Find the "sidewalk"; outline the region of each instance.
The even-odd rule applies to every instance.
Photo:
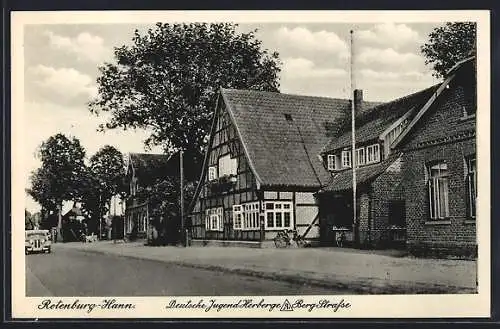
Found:
[[[77,243],[54,244],[54,251],[60,248],[68,248],[93,252],[173,263],[178,265],[240,274],[304,284],[319,285],[361,294],[374,293],[476,293],[476,261],[427,259],[407,257],[394,257],[376,254],[355,252],[345,249],[306,248],[302,249],[266,249],[225,247],[157,247],[145,246],[141,243],[114,243],[110,240],[87,244]]]

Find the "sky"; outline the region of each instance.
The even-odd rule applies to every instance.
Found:
[[[420,90],[437,83],[419,50],[429,33],[441,23],[407,23],[387,22],[380,24],[356,24],[282,23],[240,24],[238,28],[242,33],[257,29],[256,37],[262,41],[262,47],[279,53],[283,64],[280,76],[280,91],[284,93],[342,98],[349,98],[350,86],[349,72],[350,30],[354,28],[353,46],[354,60],[354,79],[356,88],[363,89],[364,100],[388,101]],[[58,132],[78,138],[86,150],[88,158],[106,144],[116,146],[122,153],[135,152],[160,152],[160,148],[145,150],[143,142],[148,136],[148,132],[143,130],[125,131],[117,129],[103,133],[96,132],[99,124],[107,121],[106,115],[97,116],[89,112],[86,104],[97,92],[96,79],[99,74],[99,66],[106,62],[113,62],[113,48],[130,43],[134,30],[145,31],[155,23],[149,24],[60,24],[26,25],[24,32],[24,103],[25,133],[24,158],[25,186],[30,187],[29,174],[41,165],[36,156],[37,147],[45,140]],[[31,212],[39,211],[40,206],[26,194],[26,208]]]

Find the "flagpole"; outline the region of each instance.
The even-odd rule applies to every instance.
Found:
[[[350,61],[350,74],[351,101],[351,113],[352,135],[352,146],[351,144],[352,157],[351,155],[352,161],[351,165],[352,167],[352,175],[353,197],[353,231],[355,243],[357,243],[357,215],[356,184],[356,167],[355,128],[355,114],[356,110],[355,103],[355,92],[354,69],[354,43],[353,38],[354,32],[352,29],[350,32],[350,48],[351,52]]]

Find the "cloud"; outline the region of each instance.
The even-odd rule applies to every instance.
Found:
[[[424,64],[424,60],[422,57],[410,52],[404,53],[400,53],[392,48],[380,49],[376,48],[364,47],[357,56],[357,60],[362,64],[369,65],[382,65],[392,67],[398,67],[405,68],[417,66],[420,66]]]
[[[283,61],[283,68],[282,72],[285,79],[292,79],[315,78],[327,78],[346,77],[347,73],[345,70],[336,68],[321,68],[316,66],[314,62],[305,58],[285,58]]]
[[[60,101],[63,99],[66,100],[71,100],[77,98],[84,102],[97,94],[97,87],[94,85],[91,77],[72,68],[56,68],[39,64],[37,66],[29,68],[28,72],[29,77],[35,85],[38,93],[43,93],[48,98],[53,98]]]
[[[401,72],[381,71],[377,71],[370,69],[363,69],[359,71],[363,78],[372,79],[387,79],[394,80],[399,79],[414,80],[418,80],[422,79],[427,76],[424,73],[416,71]]]
[[[62,50],[68,53],[77,55],[77,58],[81,60],[86,60],[98,63],[110,58],[112,54],[111,49],[104,45],[104,41],[101,37],[93,35],[87,32],[81,32],[74,38],[57,35],[51,31],[45,31],[44,33],[49,39],[50,46],[53,48]]]
[[[280,27],[275,33],[276,41],[283,46],[293,48],[302,52],[310,53],[325,52],[336,54],[339,59],[347,58],[348,54],[348,48],[346,42],[333,32],[323,30],[315,32],[303,27],[297,27],[290,29],[286,27]]]
[[[369,44],[378,45],[389,46],[394,48],[398,48],[404,46],[418,44],[422,42],[422,40],[418,32],[403,24],[386,23],[375,25],[372,29],[366,30],[362,30],[356,33],[357,36],[360,40]]]

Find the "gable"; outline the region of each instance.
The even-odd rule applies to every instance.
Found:
[[[457,139],[468,138],[474,135],[475,127],[475,116],[468,116],[467,112],[476,113],[476,85],[475,71],[471,61],[463,63],[459,70],[455,70],[453,74],[446,79],[441,86],[442,90],[436,97],[433,103],[427,108],[423,108],[420,116],[414,119],[403,136],[395,142],[392,147],[407,148],[421,147],[433,143],[445,142]]]

